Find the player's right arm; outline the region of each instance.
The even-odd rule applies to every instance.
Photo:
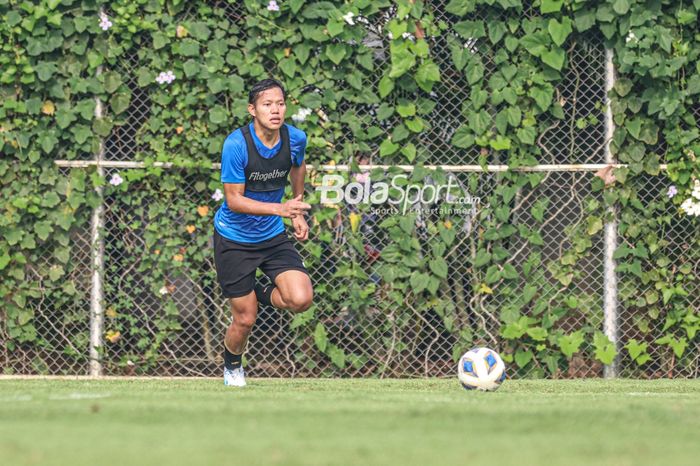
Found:
[[[245,183],[224,183],[224,191],[228,208],[234,212],[255,215],[276,215],[289,218],[303,214],[311,208],[309,204],[301,201],[301,196],[282,203],[261,202],[244,196],[245,187]]]

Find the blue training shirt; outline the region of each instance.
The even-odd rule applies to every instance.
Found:
[[[242,243],[256,243],[264,241],[282,233],[285,229],[281,216],[255,215],[234,212],[229,210],[225,197],[223,202],[214,217],[215,228],[224,237],[230,240]],[[236,129],[224,141],[222,152],[221,182],[226,183],[245,183],[245,168],[248,162],[248,155],[245,139],[240,129]],[[300,166],[304,159],[307,140],[306,134],[301,130],[290,125],[286,124],[289,133],[291,158],[293,166]],[[278,190],[263,192],[244,191],[244,196],[258,201],[276,203],[280,202],[284,194],[284,188]],[[266,147],[257,136],[252,121],[249,126],[253,141],[260,155],[264,158],[270,158],[280,151],[282,139],[272,148]]]

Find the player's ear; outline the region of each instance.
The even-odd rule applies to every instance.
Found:
[[[254,105],[249,103],[248,106],[248,111],[251,116],[254,117],[256,116],[255,107]]]

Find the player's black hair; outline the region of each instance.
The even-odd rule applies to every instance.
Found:
[[[269,79],[264,79],[256,83],[251,89],[249,93],[249,103],[254,105],[260,93],[264,91],[272,88],[277,87],[282,91],[283,96],[286,100],[286,92],[283,86],[279,81],[274,79],[268,78]]]

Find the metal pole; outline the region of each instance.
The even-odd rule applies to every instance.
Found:
[[[612,363],[604,367],[604,378],[614,378],[618,376],[618,314],[617,277],[615,272],[616,264],[614,254],[617,247],[617,213],[615,208],[612,204],[608,209],[610,220],[605,223],[604,228],[604,317],[603,330],[605,334],[615,347],[616,355]],[[612,90],[615,79],[615,72],[613,64],[613,53],[612,49],[606,49],[606,99],[605,122],[606,133],[605,160],[606,164],[614,164],[615,161],[609,147],[614,131],[614,124],[610,100],[607,94]]]
[[[103,303],[104,239],[102,234],[104,227],[103,187],[98,185],[95,189],[100,201],[93,211],[91,221],[91,237],[92,267],[90,311],[90,337],[89,360],[89,372],[91,376],[101,376],[103,373],[102,358],[99,350],[103,347],[104,314]],[[104,157],[105,148],[103,139],[100,139],[99,145],[94,165],[97,165],[97,173],[101,180],[104,176],[104,169],[101,163]],[[103,116],[103,104],[96,96],[95,101],[95,117],[100,120]],[[100,75],[102,71],[102,66],[98,66],[96,74]]]
[[[596,171],[611,166],[616,168],[629,166],[627,164],[613,163],[603,163],[599,164],[554,164],[527,166],[511,168],[507,165],[426,165],[422,168],[434,170],[439,168],[448,172],[504,172],[509,170],[521,172],[577,172]],[[148,165],[144,162],[118,161],[101,162],[86,160],[81,161],[73,160],[56,160],[56,165],[61,167],[84,168],[95,165],[112,168],[133,169],[144,168]],[[409,172],[416,168],[412,165],[357,165],[360,170],[387,169],[397,169]],[[349,171],[352,167],[348,165],[322,165],[316,166],[308,165],[313,169],[326,172],[341,171]],[[171,168],[175,165],[169,162],[153,162],[152,167]],[[218,171],[221,167],[221,163],[212,163],[210,168]],[[667,170],[667,164],[660,164],[660,170]]]

